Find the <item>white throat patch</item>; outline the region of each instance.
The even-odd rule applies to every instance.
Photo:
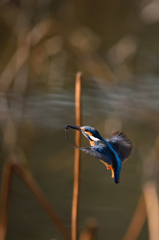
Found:
[[[89,136],[91,140],[95,141],[99,141],[101,140],[93,136]]]

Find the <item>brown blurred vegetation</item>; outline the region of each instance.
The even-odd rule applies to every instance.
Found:
[[[90,164],[83,161],[84,168],[82,175],[81,205],[79,225],[81,234],[80,239],[93,239],[96,234],[96,222],[87,222],[86,230],[82,233],[85,218],[94,214],[99,220],[98,226],[100,239],[159,239],[158,192],[158,181],[159,167],[158,162],[159,99],[159,69],[158,65],[159,59],[159,4],[157,0],[92,1],[52,0],[0,0],[0,7],[0,130],[0,160],[1,186],[1,233],[0,238],[4,239],[6,223],[7,223],[6,214],[9,202],[8,229],[6,239],[35,239],[62,238],[54,226],[50,225],[43,215],[38,215],[35,202],[33,214],[29,214],[31,203],[30,197],[20,184],[20,180],[10,175],[10,172],[16,172],[29,188],[41,203],[56,225],[68,240],[71,227],[71,210],[73,171],[73,150],[69,149],[63,134],[65,124],[74,122],[74,95],[75,75],[79,70],[83,72],[82,87],[82,116],[84,125],[94,125],[103,135],[108,136],[114,130],[124,130],[133,143],[134,149],[130,162],[125,163],[122,170],[122,181],[117,190],[104,174],[109,175],[96,166],[96,161]],[[58,216],[40,189],[42,188],[61,217]],[[19,220],[15,225],[15,219],[22,217],[23,221]],[[46,230],[45,220],[49,224]],[[97,172],[94,174],[92,164]],[[40,188],[35,181],[35,177],[39,183]],[[148,216],[148,222],[144,222]],[[85,187],[88,183],[90,188]],[[21,213],[20,217],[15,216]]]

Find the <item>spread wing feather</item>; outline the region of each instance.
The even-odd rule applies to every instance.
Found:
[[[123,133],[115,132],[110,139],[106,139],[113,148],[116,151],[120,158],[123,163],[127,158],[128,158],[130,154],[132,149],[132,145],[130,141]]]
[[[88,154],[89,154],[94,157],[99,159],[102,160],[110,165],[112,165],[112,161],[108,159],[105,155],[105,150],[101,147],[98,145],[99,146],[84,147],[81,148],[81,147],[74,146],[77,148],[87,153]]]
[[[107,148],[105,148],[99,145],[87,147],[79,147],[75,145],[73,146],[75,147],[94,157],[99,159],[104,163],[106,163],[112,166],[114,170],[114,179],[115,183],[119,183],[120,177],[121,166],[121,162],[119,157],[118,155],[114,150],[112,146],[110,146]]]
[[[116,156],[115,157],[115,153],[117,155],[117,153],[113,152],[112,153],[114,156],[113,159],[110,158],[110,159],[105,156],[107,155],[104,155],[105,151],[106,150],[104,150],[99,146],[83,147],[82,148],[75,146],[77,148],[96,158],[100,159],[103,163],[106,163],[112,166],[113,166],[114,170],[114,179],[115,183],[119,183],[121,167],[121,162],[118,156]]]

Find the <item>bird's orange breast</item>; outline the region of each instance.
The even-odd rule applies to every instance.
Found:
[[[105,164],[108,170],[111,170],[112,174],[112,178],[114,178],[114,167],[113,169],[112,165],[110,165],[107,163],[101,160],[100,161]]]

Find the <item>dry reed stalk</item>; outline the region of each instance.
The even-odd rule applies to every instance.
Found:
[[[159,204],[157,192],[157,188],[155,182],[149,182],[145,184],[143,188],[143,191],[145,199],[147,211],[148,222],[149,230],[149,239],[152,240],[158,240],[159,238]]]
[[[26,185],[31,191],[38,201],[42,206],[44,208],[48,215],[54,223],[59,230],[60,232],[66,240],[71,240],[71,236],[69,231],[65,225],[64,226],[63,222],[51,205],[44,194],[39,186],[34,179],[31,173],[23,167],[22,166],[17,164],[15,168],[16,173],[17,173],[22,180],[23,180]]]
[[[85,225],[85,229],[82,232],[80,236],[80,239],[78,240],[93,240],[97,239],[97,223],[96,219],[92,218],[88,218],[86,221]]]
[[[12,166],[11,162],[6,162],[3,168],[2,180],[1,187],[0,204],[0,236],[0,240],[4,240],[6,235],[7,224],[7,220],[8,204],[9,200],[12,177]]]
[[[32,193],[36,198],[45,210],[60,232],[66,240],[71,240],[71,236],[68,229],[66,227],[63,223],[63,222],[52,207],[31,174],[25,167],[18,163],[19,162],[17,158],[15,157],[11,158],[9,162],[7,162],[4,166],[2,179],[1,196],[1,203],[0,228],[0,240],[4,240],[6,235],[7,223],[7,213],[9,197],[9,194],[11,186],[11,176],[16,172],[26,185],[31,191]]]
[[[14,78],[17,74],[19,70],[28,58],[30,53],[30,47],[32,47],[36,45],[48,32],[50,28],[51,22],[51,20],[47,20],[49,19],[46,20],[41,22],[32,29],[27,35],[24,41],[23,42],[17,49],[11,58],[9,62],[6,67],[2,73],[0,77],[0,91],[4,92],[8,92],[7,91]],[[18,58],[18,62],[16,62],[17,58],[17,56],[21,56]],[[15,66],[15,62],[16,64],[16,69]]]
[[[141,194],[137,207],[131,222],[125,235],[123,239],[124,240],[136,240],[138,237],[141,231],[146,219],[146,208],[145,199],[143,194]]]
[[[76,148],[75,147],[75,152],[74,171],[74,185],[73,192],[72,211],[72,240],[77,240],[78,232],[78,215],[79,201],[79,197],[80,179],[80,150]],[[79,71],[76,75],[75,94],[75,99],[76,117],[76,124],[77,126],[81,126],[81,74]],[[78,131],[76,131],[75,141],[76,141],[77,146],[80,146],[80,132]]]

